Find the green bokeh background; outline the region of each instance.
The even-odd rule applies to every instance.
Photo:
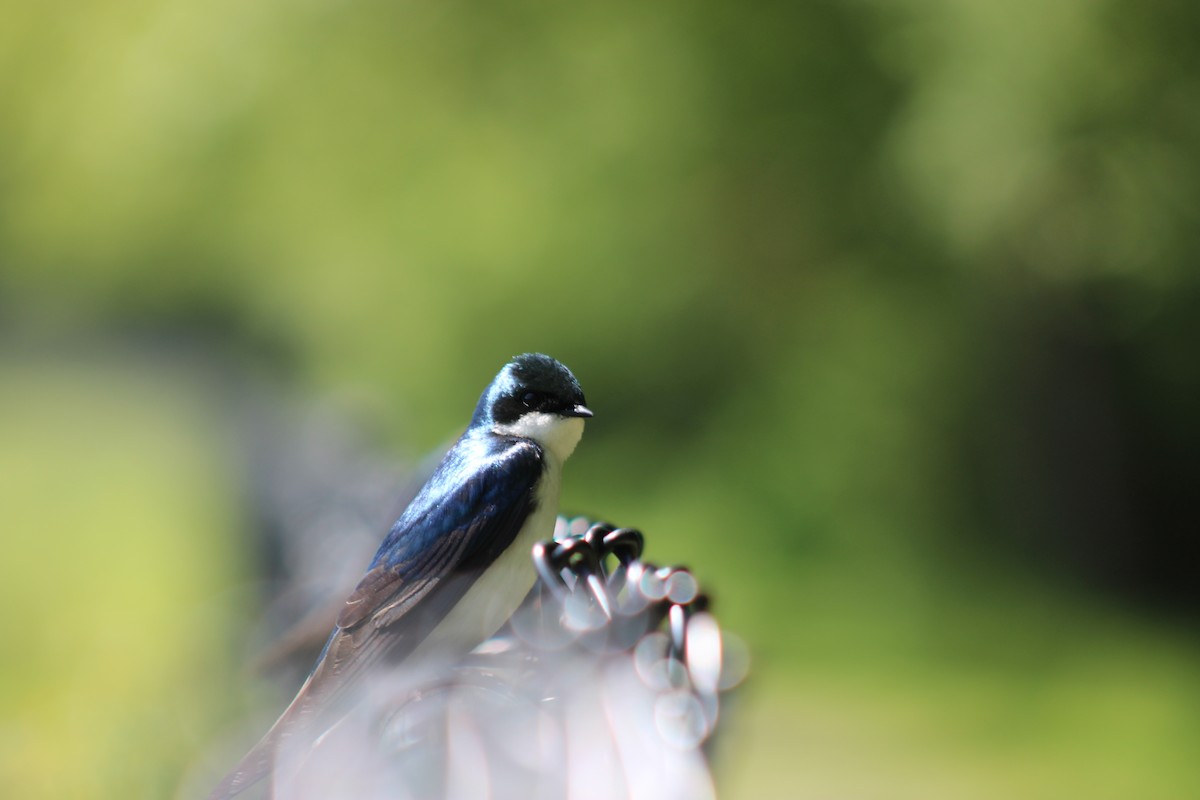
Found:
[[[341,398],[374,433],[379,452],[409,457],[436,447],[465,422],[477,394],[507,357],[529,349],[552,353],[575,369],[597,414],[567,472],[564,504],[645,530],[656,561],[688,563],[714,593],[721,622],[747,640],[755,663],[717,754],[718,785],[729,798],[1192,798],[1200,796],[1200,705],[1196,521],[1200,315],[1200,7],[1169,0],[927,0],[730,4],[579,3],[115,1],[77,4],[0,1],[0,460],[4,553],[0,560],[0,795],[19,799],[175,796],[239,708],[236,640],[258,613],[239,466],[211,374],[229,367],[283,381],[298,397]]]

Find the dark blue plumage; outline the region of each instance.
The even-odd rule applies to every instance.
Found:
[[[343,606],[334,629],[305,684],[275,725],[210,795],[210,800],[234,796],[270,772],[275,752],[286,739],[312,740],[345,713],[350,693],[373,671],[395,667],[411,657],[455,656],[467,651],[493,632],[534,582],[528,549],[534,540],[550,536],[556,507],[560,469],[582,432],[583,418],[591,416],[577,381],[567,368],[548,356],[526,353],[507,364],[481,396],[468,429],[442,460],[434,473],[387,534],[362,580]]]
[[[388,534],[355,592],[348,599],[338,619],[338,630],[352,629],[369,614],[377,615],[407,601],[416,593],[427,591],[438,608],[465,592],[477,575],[513,541],[536,502],[535,489],[542,470],[543,450],[531,441],[468,431],[445,457],[436,471]],[[429,617],[434,623],[442,616],[423,603],[411,625]],[[405,633],[408,640],[420,640],[427,631],[420,624]],[[386,617],[378,617],[377,627],[392,621]]]
[[[491,531],[491,518],[499,520],[520,507],[536,481],[541,467],[541,448],[527,440],[487,435],[466,435],[449,451],[431,478],[391,529],[370,566],[395,566],[415,556],[446,534],[474,524],[490,531],[494,538],[500,531]]]

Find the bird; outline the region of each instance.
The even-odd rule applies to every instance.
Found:
[[[464,655],[496,632],[514,612],[537,580],[531,556],[534,543],[552,537],[557,512],[563,465],[582,438],[585,420],[593,416],[577,379],[565,365],[545,354],[527,353],[511,359],[482,392],[468,426],[388,532],[356,588],[342,606],[334,628],[303,686],[269,731],[216,786],[208,800],[227,800],[271,774],[280,745],[313,742],[343,715],[354,691],[375,671],[415,668]]]

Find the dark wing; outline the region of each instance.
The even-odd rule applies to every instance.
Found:
[[[398,662],[411,653],[470,588],[478,574],[513,542],[534,506],[537,482],[542,470],[541,450],[530,441],[470,442],[464,438],[448,455],[381,545],[369,569],[343,607],[334,630],[307,681],[273,727],[209,796],[209,800],[235,796],[270,772],[274,754],[283,740],[299,733],[316,735],[340,716],[345,695],[374,667]],[[482,462],[486,467],[468,470],[464,466]]]

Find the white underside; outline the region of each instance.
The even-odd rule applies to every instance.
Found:
[[[545,461],[543,474],[538,485],[536,506],[513,542],[475,581],[468,591],[414,652],[413,657],[419,659],[437,654],[462,653],[472,649],[494,634],[511,616],[532,588],[536,577],[531,558],[532,547],[538,541],[552,538],[559,502],[562,466],[581,438],[584,422],[578,418],[566,418],[550,414],[527,414],[514,425],[495,429],[496,433],[534,439],[543,447]]]
[[[561,468],[547,470],[540,483],[537,508],[530,516],[512,544],[478,577],[464,596],[429,635],[412,655],[418,660],[437,654],[460,654],[473,648],[494,634],[511,616],[531,589],[536,577],[531,558],[532,547],[537,541],[551,538],[557,513]]]

